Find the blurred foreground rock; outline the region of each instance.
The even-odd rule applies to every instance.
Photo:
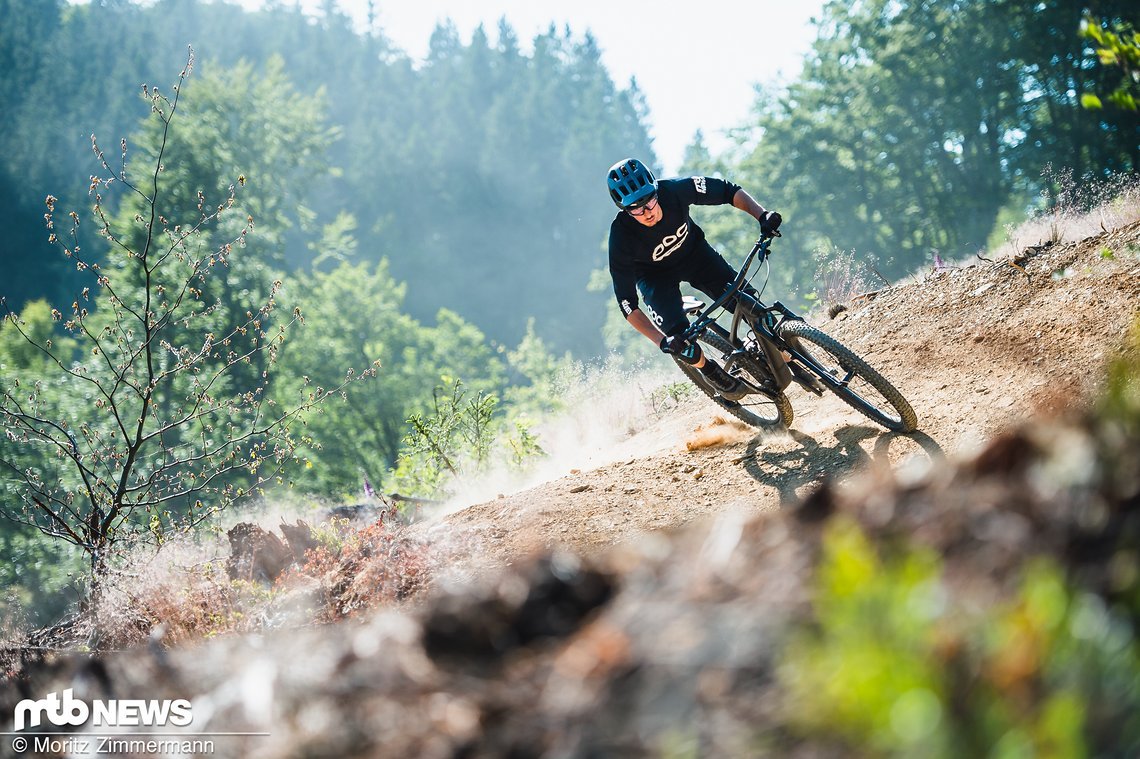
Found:
[[[439,589],[414,611],[378,613],[365,621],[209,641],[191,649],[165,650],[162,645],[93,659],[77,655],[51,660],[9,679],[0,695],[0,712],[9,731],[16,700],[71,688],[83,699],[190,699],[194,724],[178,734],[213,733],[213,757],[780,756],[815,757],[887,754],[906,744],[915,756],[980,755],[993,748],[968,718],[981,691],[1029,723],[1054,713],[1050,666],[1032,626],[1003,659],[979,650],[954,628],[960,613],[985,615],[1016,598],[1028,566],[1048,556],[1080,598],[1094,600],[1126,638],[1121,661],[1135,663],[1140,587],[1140,442],[1135,422],[1108,415],[1106,421],[1043,422],[1004,433],[968,462],[946,463],[902,481],[888,471],[872,471],[847,488],[822,487],[795,509],[748,518],[734,512],[674,534],[655,533],[590,562],[561,553],[537,557],[478,585]],[[819,575],[830,530],[840,523],[854,524],[883,558],[894,552],[938,557],[940,610],[920,612],[937,622],[936,660],[941,702],[933,720],[901,722],[895,737],[860,742],[859,732],[811,728],[813,702],[795,698],[794,642],[827,627]],[[1076,729],[1089,755],[1135,756],[1140,750],[1140,684],[1111,691],[1095,685],[1078,692],[1082,720]],[[1030,748],[1062,739],[1028,733]],[[255,560],[239,572],[266,571]]]

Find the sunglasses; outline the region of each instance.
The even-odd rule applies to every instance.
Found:
[[[657,195],[653,195],[645,204],[637,208],[627,209],[627,213],[633,216],[638,217],[643,215],[655,209],[659,203],[659,199]]]

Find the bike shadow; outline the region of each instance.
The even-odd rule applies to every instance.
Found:
[[[945,452],[938,442],[925,432],[919,431],[908,433],[887,432],[876,430],[880,433],[874,445],[873,459],[877,461],[881,460],[888,461],[888,452],[892,442],[897,441],[909,441],[919,448],[927,457],[929,463],[934,464],[945,461],[947,457]]]
[[[758,436],[749,441],[744,455],[739,460],[748,474],[759,483],[773,487],[778,493],[781,507],[801,501],[809,486],[816,486],[824,480],[836,480],[876,462],[889,462],[892,443],[903,440],[908,447],[918,448],[914,455],[925,455],[930,465],[945,460],[946,456],[941,446],[927,434],[919,431],[907,434],[897,433],[866,425],[854,425],[834,431],[836,444],[822,444],[815,437],[791,428],[786,433],[795,446],[773,445],[770,437]],[[869,453],[862,443],[874,439]]]

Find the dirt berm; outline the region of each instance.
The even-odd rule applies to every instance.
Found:
[[[1140,316],[1140,222],[1106,234],[1026,249],[1013,257],[932,271],[917,281],[880,292],[873,300],[850,308],[834,321],[815,322],[873,364],[903,392],[919,415],[919,432],[908,437],[888,433],[834,397],[817,398],[794,386],[788,391],[796,414],[788,435],[762,438],[699,395],[623,443],[612,462],[597,468],[571,471],[536,488],[470,507],[447,518],[446,529],[468,531],[479,539],[478,557],[501,564],[534,551],[564,546],[578,552],[621,543],[642,532],[671,528],[729,508],[754,513],[775,510],[807,493],[824,480],[840,481],[874,461],[895,466],[906,463],[909,475],[942,458],[968,453],[1003,429],[1033,416],[1078,408],[1103,380],[1103,367]]]

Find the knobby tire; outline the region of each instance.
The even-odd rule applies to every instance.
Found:
[[[799,320],[786,320],[778,327],[779,334],[786,342],[812,357],[824,370],[837,369],[830,374],[837,377],[852,373],[852,383],[857,378],[863,381],[854,387],[850,384],[837,386],[825,380],[820,382],[851,406],[876,422],[893,431],[908,433],[917,429],[917,416],[910,404],[892,384],[864,360],[833,337]]]
[[[705,394],[729,413],[751,426],[761,429],[770,429],[786,427],[791,423],[794,414],[790,401],[784,393],[751,393],[735,401],[721,397],[705,380],[700,370],[674,357],[675,362],[685,375]],[[708,329],[698,339],[707,357],[727,368],[726,357],[734,351],[728,340]],[[731,362],[746,374],[752,384],[761,385],[771,376],[762,363],[746,355],[738,355]],[[739,377],[742,371],[732,371]]]

